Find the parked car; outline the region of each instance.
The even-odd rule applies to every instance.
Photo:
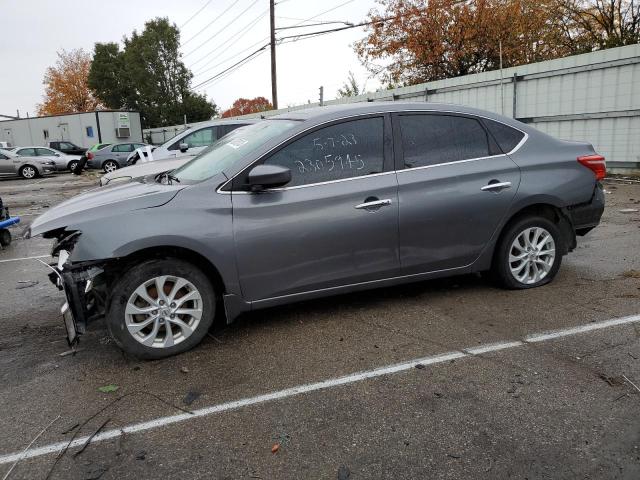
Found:
[[[74,171],[77,166],[80,159],[80,155],[68,155],[62,152],[57,151],[51,148],[36,146],[29,146],[25,147],[19,147],[13,150],[18,156],[39,157],[53,161],[57,171],[66,171],[64,170]]]
[[[70,155],[81,155],[85,153],[87,149],[79,146],[69,141],[56,140],[56,141],[48,141],[48,147],[64,153]]]
[[[0,149],[0,176],[4,177],[11,176],[19,176],[26,179],[31,179],[35,177],[52,173],[55,171],[55,164],[52,160],[36,157],[27,157],[19,156],[12,152],[6,150]]]
[[[93,145],[85,152],[94,152],[98,150],[100,150],[106,147],[111,145],[111,143],[97,143]]]
[[[88,320],[104,316],[110,333],[121,348],[141,358],[159,358],[188,350],[199,343],[222,310],[230,323],[242,312],[312,298],[453,275],[490,271],[506,289],[525,289],[545,285],[555,277],[564,255],[576,248],[576,235],[584,235],[599,223],[605,204],[600,181],[606,175],[605,161],[589,143],[561,141],[512,119],[473,108],[437,104],[390,102],[335,106],[291,112],[237,129],[208,150],[169,174],[111,186],[77,196],[47,211],[33,222],[27,235],[57,238],[52,254],[59,258],[51,277],[66,291],[67,303],[62,307],[70,339],[85,330]]]
[[[222,137],[239,127],[257,122],[257,119],[245,119],[241,120],[215,120],[208,122],[199,124],[180,133],[171,139],[154,149],[153,156],[154,160],[179,157],[187,154],[192,156],[199,153]]]
[[[100,186],[112,185],[118,183],[135,180],[140,178],[172,171],[180,167],[195,157],[191,155],[182,157],[150,161],[140,163],[110,172],[100,177],[99,182]]]
[[[137,142],[124,142],[110,145],[104,148],[91,152],[87,152],[87,159],[86,168],[92,168],[101,169],[108,173],[122,167],[126,166],[127,159],[131,152],[140,147],[146,146],[146,144]]]

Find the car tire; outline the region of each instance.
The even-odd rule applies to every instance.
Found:
[[[216,310],[216,293],[211,282],[205,274],[194,265],[178,259],[169,258],[145,261],[130,268],[114,282],[106,313],[106,321],[110,334],[121,349],[137,358],[149,360],[158,359],[181,353],[191,349],[201,342],[213,323]],[[188,296],[189,300],[179,300]]]
[[[72,173],[74,173],[79,163],[80,162],[76,160],[72,160],[67,166],[68,170]]]
[[[6,247],[10,245],[12,240],[11,234],[9,230],[7,229],[0,229],[0,244],[2,247]]]
[[[103,170],[105,173],[109,173],[118,169],[119,165],[116,161],[112,160],[108,160],[104,162],[102,166]]]
[[[19,173],[20,177],[21,177],[25,179],[32,179],[37,177],[38,175],[38,170],[34,167],[30,165],[25,165],[20,168]]]
[[[509,289],[525,289],[539,287],[552,281],[559,270],[562,260],[562,254],[565,250],[563,237],[557,225],[547,218],[540,216],[527,216],[515,221],[507,226],[500,239],[496,248],[492,270],[493,276],[502,287]]]

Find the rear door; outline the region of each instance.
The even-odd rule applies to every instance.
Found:
[[[4,176],[11,175],[16,175],[16,166],[13,158],[0,152],[0,175]]]
[[[394,114],[395,146],[399,188],[399,202],[400,260],[404,274],[422,273],[463,267],[472,264],[478,257],[507,211],[519,186],[520,174],[518,166],[502,152],[479,118],[462,115],[433,113]]]
[[[234,236],[240,281],[244,298],[254,301],[380,279],[397,275],[399,271],[398,250],[398,205],[396,176],[392,166],[390,120],[380,115],[343,121],[319,127],[292,140],[264,160],[264,164],[279,165],[292,169],[292,181],[284,187],[257,193],[248,192],[242,185],[242,174],[235,178],[232,195]]]

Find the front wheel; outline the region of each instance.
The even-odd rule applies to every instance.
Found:
[[[68,170],[73,173],[75,173],[76,170],[79,163],[77,160],[72,160],[74,161],[69,162],[68,166]]]
[[[33,166],[29,165],[24,165],[26,166],[21,167],[19,171],[19,174],[22,178],[27,179],[31,179],[35,178],[38,174],[37,170]]]
[[[143,262],[128,270],[113,286],[113,295],[107,309],[106,320],[111,335],[122,349],[136,357],[144,359],[159,359],[187,351],[197,345],[206,335],[214,320],[216,303],[214,288],[209,279],[195,266],[177,259],[162,259]]]
[[[494,259],[493,270],[494,276],[503,287],[510,289],[523,289],[537,287],[551,282],[559,270],[562,261],[563,241],[560,231],[556,224],[544,217],[535,216],[523,218],[507,227],[498,244]]]
[[[113,172],[119,168],[119,166],[117,162],[113,160],[108,160],[104,162],[103,167],[104,172],[107,173]]]

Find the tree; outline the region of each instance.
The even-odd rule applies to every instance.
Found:
[[[566,34],[575,42],[585,45],[592,49],[602,49],[640,43],[640,3],[636,3],[632,0],[558,0],[558,10],[562,23],[566,30]]]
[[[381,74],[386,83],[412,84],[497,69],[500,65],[500,46],[502,46],[502,64],[506,67],[546,60],[581,52],[589,48],[567,35],[567,27],[559,14],[559,3],[566,0],[378,0],[383,11],[372,10],[369,14],[368,36],[355,44],[356,51],[367,68],[375,74]]]
[[[364,87],[360,88],[354,76],[353,72],[349,71],[348,78],[340,89],[338,89],[337,94],[339,98],[344,97],[358,96],[363,93]]]
[[[180,39],[179,29],[165,18],[157,18],[145,23],[144,30],[140,33],[134,31],[129,38],[125,37],[123,50],[116,43],[96,44],[94,50],[94,58],[89,78],[91,87],[109,108],[127,108],[140,111],[143,125],[147,127],[154,127],[182,123],[185,114],[190,123],[209,119],[217,113],[217,107],[204,96],[191,90],[190,83],[193,76],[181,60],[179,51]]]
[[[46,69],[44,79],[45,91],[42,104],[36,106],[38,115],[50,115],[90,111],[102,108],[100,101],[95,97],[88,84],[87,80],[91,64],[91,56],[82,49],[68,51],[64,50],[57,52],[58,59],[55,65]]]
[[[272,104],[264,97],[256,97],[252,99],[240,98],[233,103],[231,108],[222,113],[223,118],[243,115],[251,113],[261,112],[273,109]]]

